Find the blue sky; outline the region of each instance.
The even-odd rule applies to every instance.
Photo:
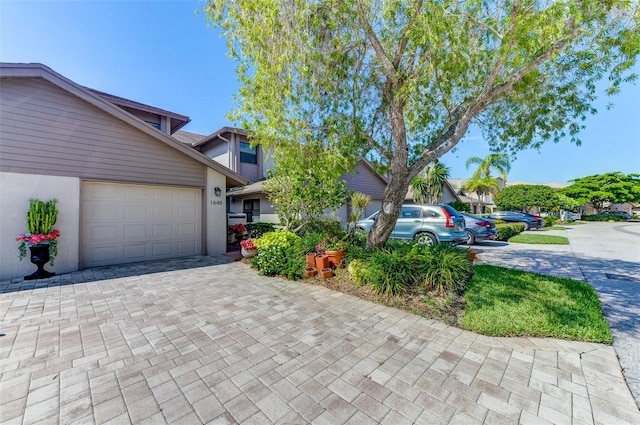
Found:
[[[79,84],[189,116],[193,120],[184,130],[204,134],[210,133],[225,125],[232,125],[224,116],[233,105],[232,95],[238,88],[234,64],[226,55],[225,43],[216,30],[208,27],[203,14],[195,14],[205,2],[191,0],[175,1],[51,1],[0,0],[0,62],[40,62]],[[612,171],[640,173],[640,85],[626,85],[619,96],[610,99],[603,95],[596,105],[599,113],[586,121],[587,128],[581,134],[582,146],[578,147],[566,141],[545,144],[540,150],[522,151],[512,165],[508,180],[535,182],[566,182],[570,179]],[[464,165],[468,157],[488,155],[488,145],[476,135],[469,133],[469,138],[459,144],[457,150],[444,156],[441,160],[450,167],[452,178],[466,178],[472,173]],[[612,110],[606,110],[605,105],[610,102],[616,104]]]

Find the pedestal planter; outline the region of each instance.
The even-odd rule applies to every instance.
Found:
[[[55,275],[55,273],[47,271],[43,268],[45,264],[50,261],[49,246],[45,244],[41,245],[36,245],[29,247],[31,253],[30,257],[30,261],[38,267],[37,271],[30,275],[24,277],[25,280],[43,279],[51,277]]]
[[[305,272],[305,276],[308,278],[316,275],[317,273],[317,269],[314,267],[306,267]]]
[[[326,268],[321,270],[321,275],[322,279],[327,279],[333,277],[333,270],[330,268]]]
[[[329,267],[329,261],[328,256],[324,255],[319,255],[315,257],[316,270],[322,270]]]
[[[343,257],[345,252],[344,248],[340,250],[330,251],[329,250],[325,251],[325,253],[329,260],[329,264],[331,268],[335,269],[343,266]]]
[[[258,250],[256,249],[249,249],[241,248],[241,253],[244,258],[251,258],[255,257],[258,253]]]

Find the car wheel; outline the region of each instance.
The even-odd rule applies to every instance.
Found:
[[[430,246],[434,245],[437,243],[437,239],[432,235],[428,233],[419,233],[414,236],[414,242],[421,245]]]
[[[524,229],[525,231],[530,229],[530,227],[529,223],[525,222],[523,223],[524,225]]]
[[[476,239],[474,234],[470,231],[467,230],[465,231],[467,235],[466,245],[473,245],[476,243]]]
[[[366,235],[366,233],[365,229],[361,227],[357,227],[354,233],[358,235]]]

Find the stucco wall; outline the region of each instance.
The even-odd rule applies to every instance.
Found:
[[[221,254],[226,252],[227,235],[226,212],[226,180],[223,175],[211,169],[207,169],[207,181],[204,199],[205,199],[206,235],[206,250],[208,255]],[[216,197],[214,191],[217,186],[221,189],[221,197]]]
[[[61,234],[58,244],[58,254],[55,260],[54,266],[47,264],[46,269],[59,274],[78,270],[79,228],[79,205],[80,179],[72,177],[44,176],[29,174],[0,172],[0,245],[0,280],[8,280],[24,276],[33,273],[37,267],[30,263],[28,254],[23,261],[19,261],[17,248],[19,243],[14,240],[20,234],[26,232],[26,215],[29,209],[29,199],[39,199],[45,201],[55,198],[59,200],[57,207],[59,212],[55,228],[59,230]]]

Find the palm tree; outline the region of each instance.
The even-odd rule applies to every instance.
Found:
[[[484,158],[476,157],[472,157],[467,160],[466,165],[467,170],[471,164],[478,164],[478,167],[474,173],[474,176],[491,176],[491,170],[492,168],[498,171],[502,178],[504,183],[506,183],[507,175],[510,170],[510,159],[507,153],[491,153]]]
[[[424,176],[420,175],[411,180],[411,185],[413,193],[413,200],[418,203],[436,204],[444,192],[445,185],[450,175],[450,168],[440,162],[437,159],[424,169]]]
[[[475,174],[469,179],[464,181],[461,188],[470,192],[476,193],[478,197],[476,211],[476,213],[481,213],[483,205],[483,196],[486,194],[496,194],[500,189],[500,185],[497,179],[489,175],[481,176]]]

